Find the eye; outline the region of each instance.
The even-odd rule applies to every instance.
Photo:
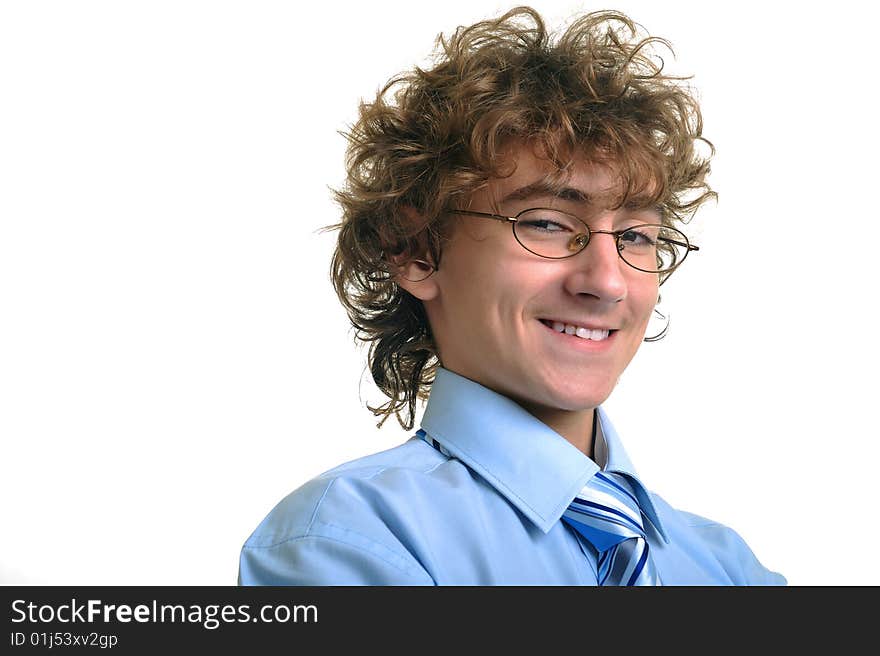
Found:
[[[557,232],[570,231],[569,227],[550,219],[542,218],[531,218],[525,221],[521,220],[519,222],[522,227],[539,232]]]
[[[656,235],[657,231],[655,227],[651,226],[640,226],[628,229],[620,234],[620,242],[623,246],[641,248],[652,247],[656,245]]]

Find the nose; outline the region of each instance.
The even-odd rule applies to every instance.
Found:
[[[566,279],[565,286],[570,293],[577,295],[587,294],[605,302],[613,303],[623,301],[627,295],[627,280],[625,275],[628,265],[619,257],[615,235],[604,231],[592,231],[588,244],[582,251],[570,258],[571,270]]]

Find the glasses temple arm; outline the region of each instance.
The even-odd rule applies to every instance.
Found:
[[[675,240],[667,238],[660,238],[662,241],[674,244],[686,248],[690,251],[698,251],[699,247],[693,244],[685,243]]]
[[[514,217],[510,217],[484,212],[469,210],[450,210],[449,212],[453,214],[465,214],[478,216],[511,223],[516,223],[518,220]]]

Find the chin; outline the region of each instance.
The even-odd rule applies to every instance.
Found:
[[[604,395],[602,396],[597,396],[583,397],[565,402],[567,403],[557,405],[558,409],[566,411],[575,412],[591,410],[601,405],[608,397],[608,395]]]
[[[601,405],[610,395],[614,385],[606,383],[598,383],[594,385],[587,385],[581,384],[573,388],[549,390],[546,406],[566,411],[581,411],[591,409]]]

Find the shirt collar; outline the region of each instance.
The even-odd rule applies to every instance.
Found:
[[[603,409],[597,407],[596,455],[602,466],[586,456],[564,438],[507,397],[442,367],[438,367],[420,426],[450,453],[480,475],[545,533],[557,523],[570,503],[591,477],[601,469],[627,475],[633,483],[643,511],[665,541],[666,535],[647,491],[640,482],[616,432]]]
[[[638,477],[634,466],[623,448],[621,440],[614,427],[604,410],[601,406],[596,408],[596,424],[594,450],[597,462],[603,471],[613,472],[625,475],[632,484],[643,513],[655,528],[663,540],[668,543],[667,535],[648,492]]]

